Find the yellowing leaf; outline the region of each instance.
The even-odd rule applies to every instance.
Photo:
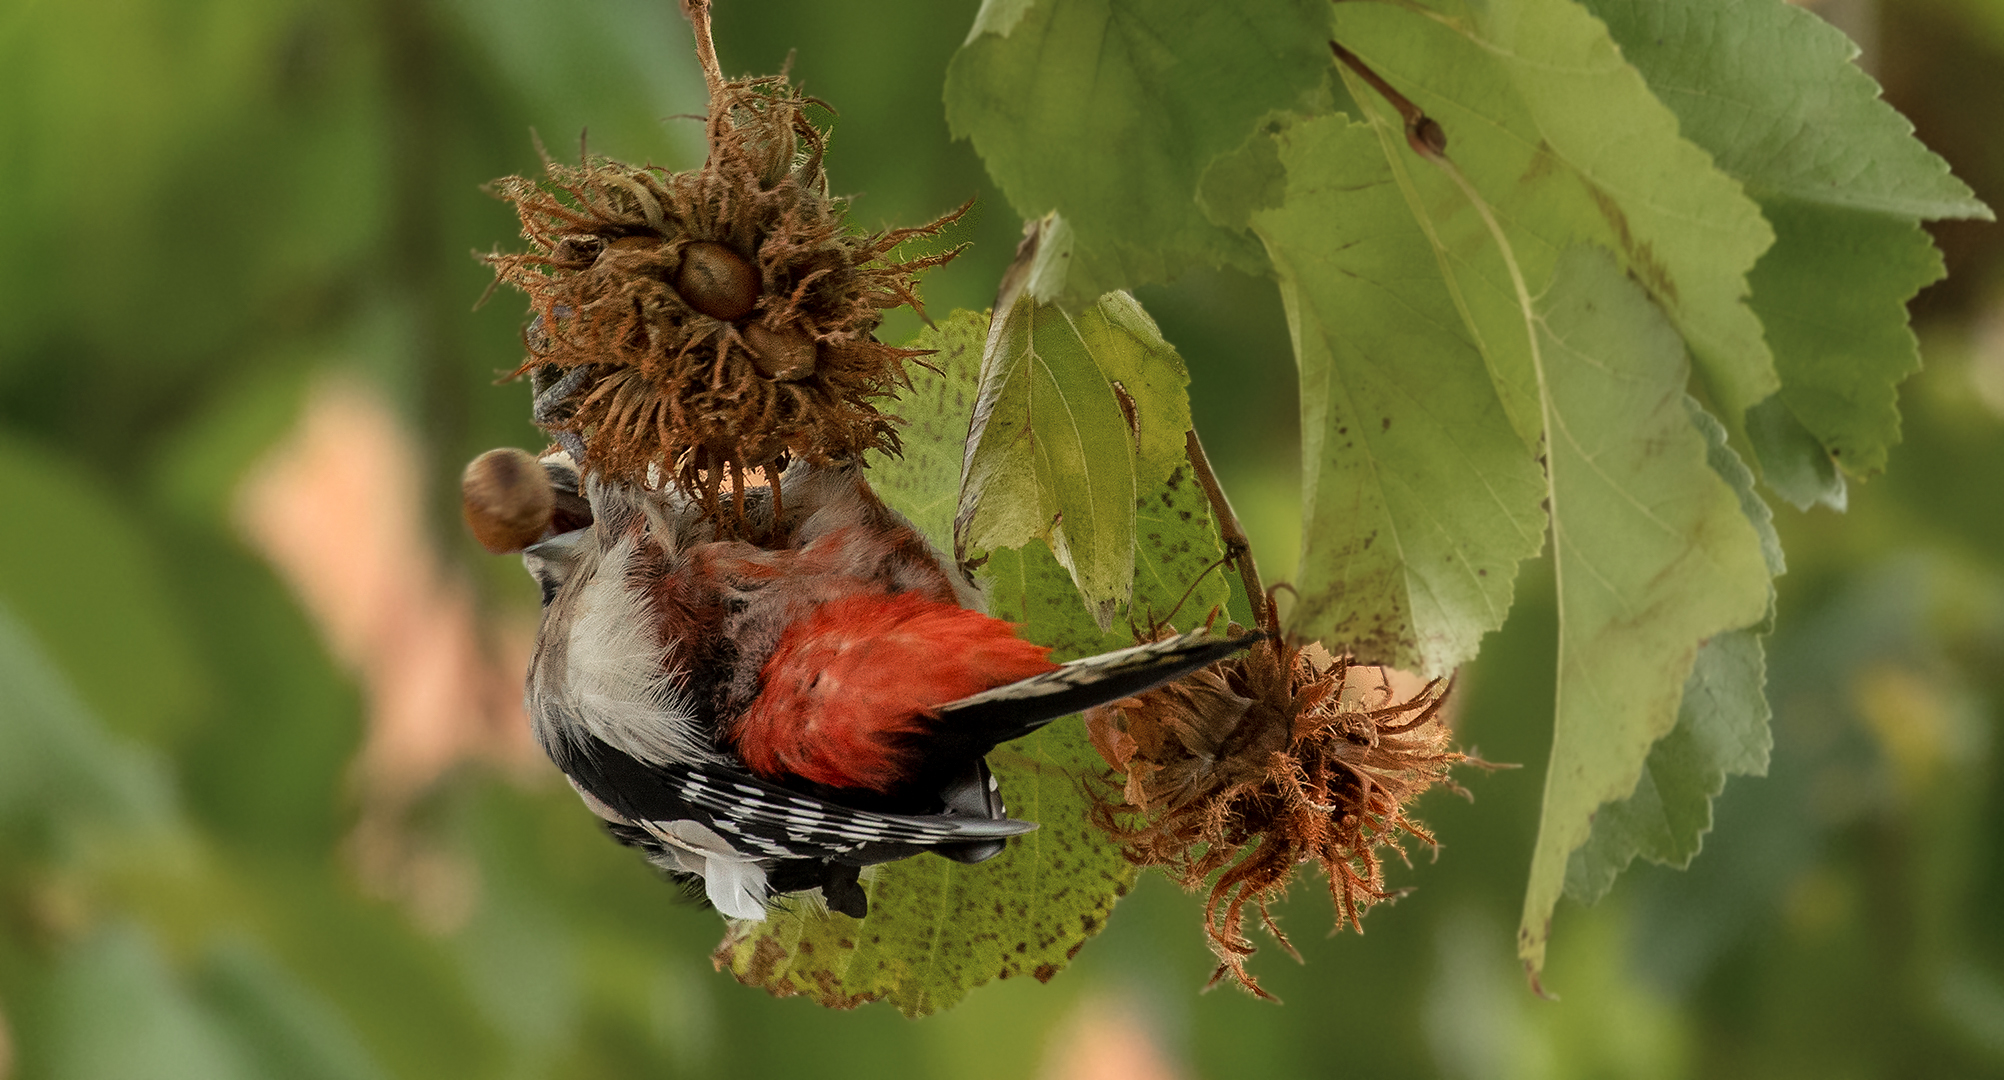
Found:
[[[1243,211],[1275,267],[1290,320],[1301,377],[1304,487],[1303,546],[1291,632],[1349,649],[1364,660],[1441,675],[1475,655],[1481,635],[1500,626],[1512,603],[1517,564],[1542,546],[1544,482],[1531,451],[1516,437],[1439,269],[1426,235],[1413,219],[1371,128],[1334,114],[1278,127],[1206,180],[1206,203],[1224,210],[1244,193],[1266,191],[1278,205]],[[1283,188],[1248,180],[1262,157],[1286,173]]]
[[[1745,411],[1779,386],[1758,319],[1747,305],[1747,275],[1774,236],[1756,207],[1701,149],[1680,136],[1676,116],[1658,102],[1598,21],[1571,0],[1527,0],[1490,4],[1438,0],[1423,5],[1335,4],[1334,37],[1443,127],[1450,157],[1494,209],[1530,291],[1541,291],[1562,251],[1585,242],[1619,253],[1623,268],[1646,288],[1684,338],[1728,429],[1738,429]],[[1394,118],[1384,133],[1387,156],[1410,177],[1415,208],[1438,243],[1444,268],[1472,314],[1477,335],[1521,436],[1535,437],[1537,392],[1515,291],[1488,228],[1455,184],[1410,153]],[[1389,113],[1382,99],[1344,72],[1360,107],[1382,118]]]
[[[1690,677],[1685,683],[1675,728],[1652,746],[1634,792],[1625,799],[1604,805],[1594,813],[1590,839],[1568,857],[1565,894],[1586,904],[1598,900],[1636,856],[1682,869],[1690,864],[1712,826],[1712,802],[1733,775],[1765,775],[1772,742],[1769,707],[1763,692],[1767,669],[1763,646],[1773,620],[1773,589],[1769,589],[1769,615],[1760,626],[1717,634],[1699,646]],[[1754,476],[1727,444],[1725,429],[1688,398],[1685,407],[1707,440],[1710,467],[1732,487],[1745,514],[1760,536],[1767,569],[1776,576],[1785,571],[1771,512],[1754,491]]]
[[[1563,888],[1569,855],[1588,840],[1596,810],[1633,794],[1652,745],[1672,730],[1700,642],[1762,621],[1767,605],[1769,572],[1760,538],[1732,488],[1707,463],[1707,443],[1684,408],[1687,362],[1674,329],[1607,252],[1581,247],[1563,255],[1535,314],[1546,399],[1552,523],[1561,628],[1555,730],[1518,948],[1533,977],[1541,969],[1552,910]]]
[[[1182,362],[1132,296],[1112,292],[1076,316],[1039,301],[1025,288],[991,326],[963,469],[963,484],[955,528],[955,551],[964,559],[1042,539],[1070,573],[1102,630],[1131,595],[1134,575],[1134,508],[1140,495],[1163,483],[1183,457],[1183,438],[1190,425]]]

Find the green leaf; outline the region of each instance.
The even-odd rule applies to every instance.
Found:
[[[1070,573],[1103,630],[1132,594],[1134,575],[1134,507],[1139,494],[1160,485],[1183,458],[1183,440],[1190,423],[1183,363],[1132,296],[1112,292],[1076,316],[1042,303],[1027,288],[990,328],[965,459],[954,541],[961,560],[1043,539]]]
[[[1757,208],[1700,148],[1679,136],[1677,118],[1656,99],[1598,21],[1570,0],[1526,0],[1488,5],[1441,0],[1411,7],[1345,3],[1332,6],[1336,39],[1439,123],[1447,136],[1447,154],[1495,212],[1529,291],[1541,291],[1562,251],[1587,242],[1619,253],[1624,269],[1646,288],[1689,344],[1706,387],[1730,429],[1737,429],[1746,410],[1779,387],[1758,319],[1747,305],[1747,274],[1774,237]],[[1451,178],[1414,156],[1383,100],[1345,68],[1344,77],[1360,107],[1381,123],[1385,152],[1404,179],[1465,305],[1519,433],[1529,440],[1539,431],[1536,387],[1517,294],[1486,224]]]
[[[557,145],[588,123],[591,152],[625,160],[653,160],[668,164],[697,164],[705,153],[700,124],[662,124],[661,119],[704,99],[702,74],[689,47],[688,26],[675,8],[636,0],[616,0],[571,8],[554,7],[530,0],[445,0],[433,15],[442,30],[454,31],[493,76],[506,80],[520,104],[509,119],[552,137],[552,149],[564,154],[577,148]],[[524,168],[532,159],[520,128],[495,132]]]
[[[1848,490],[1844,475],[1823,445],[1803,424],[1779,392],[1747,411],[1746,431],[1766,484],[1800,510],[1820,504],[1841,513],[1848,506]]]
[[[1706,441],[1683,406],[1687,361],[1674,329],[1608,253],[1584,246],[1563,255],[1536,312],[1548,416],[1552,525],[1560,624],[1555,730],[1518,947],[1534,979],[1541,968],[1551,913],[1564,885],[1568,857],[1588,840],[1596,810],[1634,794],[1651,747],[1675,727],[1682,692],[1702,640],[1759,623],[1767,609],[1769,573],[1761,541],[1732,487],[1708,465]]]
[[[50,1025],[42,1037],[48,1042],[49,1075],[80,1080],[114,1080],[142,1076],[173,1080],[246,1080],[259,1074],[252,1061],[182,983],[150,936],[134,924],[117,923],[99,930],[64,954],[51,986]]]
[[[373,1058],[342,1015],[267,954],[262,947],[245,938],[231,937],[210,948],[195,986],[210,1015],[232,1036],[239,1050],[255,1064],[258,1075],[299,1080],[382,1080],[389,1075]]]
[[[939,373],[913,369],[912,387],[899,396],[901,452],[897,455],[870,454],[867,477],[872,488],[888,503],[905,515],[929,540],[944,548],[951,535],[959,494],[959,473],[968,426],[977,393],[981,354],[989,323],[987,313],[958,310],[903,345],[907,348],[938,350],[924,361]]]
[[[1330,115],[1279,127],[1217,165],[1205,183],[1206,205],[1240,212],[1265,245],[1282,289],[1300,369],[1304,476],[1303,545],[1292,633],[1337,642],[1363,659],[1441,675],[1474,656],[1483,634],[1500,626],[1512,603],[1517,564],[1542,545],[1544,480],[1531,452],[1513,431],[1419,224],[1414,221],[1371,127]],[[1260,159],[1285,172],[1282,189],[1258,178]],[[1270,200],[1281,197],[1272,209],[1254,209],[1234,200]]]
[[[1762,319],[1782,383],[1781,404],[1851,475],[1866,477],[1883,469],[1888,448],[1900,439],[1894,387],[1920,366],[1904,307],[1920,288],[1942,276],[1941,262],[1917,222],[1931,218],[1993,217],[1942,160],[1912,137],[1912,125],[1882,100],[1877,84],[1854,64],[1858,47],[1814,14],[1780,0],[1589,0],[1627,56],[1679,120],[1684,135],[1711,153],[1721,169],[1744,183],[1777,231],[1777,241],[1752,274],[1753,306]],[[1816,480],[1835,471],[1801,440],[1756,439],[1754,443],[1770,485],[1800,507],[1819,501],[1841,506],[1842,486]],[[1790,425],[1770,417],[1769,428]]]
[[[968,36],[970,42],[985,34],[1007,37],[1012,31],[1038,0],[984,0]]]
[[[1002,856],[970,867],[927,855],[877,867],[865,875],[871,912],[865,920],[797,907],[735,930],[718,952],[740,980],[779,994],[804,994],[834,1007],[885,999],[913,1017],[949,1008],[977,984],[1019,974],[1049,980],[1104,923],[1116,902],[1133,886],[1135,871],[1106,836],[1088,822],[1083,785],[1106,770],[1077,719],[1068,717],[988,755],[1012,815],[1040,823],[1038,831],[1012,841]],[[1182,463],[1125,508],[1136,554],[1130,618],[1143,625],[1173,617],[1182,628],[1197,625],[1227,603],[1231,586],[1215,567],[1223,551],[1205,496]],[[1071,575],[1040,542],[990,552],[983,576],[990,613],[1018,624],[1024,637],[1053,647],[1054,658],[1067,659],[1134,644],[1132,630],[1103,631],[1083,604]],[[936,349],[942,379],[916,378],[906,415],[916,418],[972,392],[982,318],[958,311],[909,345]],[[905,429],[905,461],[874,461],[871,477],[890,504],[919,522],[929,515],[918,508],[937,499],[941,483],[914,465],[957,449],[955,425],[917,422]],[[1186,417],[1188,405],[1178,386],[1169,396]],[[967,415],[964,402],[951,415]]]
[[[1582,903],[1595,903],[1637,855],[1659,864],[1687,868],[1712,826],[1712,803],[1732,775],[1765,775],[1772,742],[1769,708],[1763,693],[1766,673],[1764,641],[1773,623],[1773,593],[1770,587],[1768,616],[1759,627],[1733,630],[1710,638],[1699,647],[1690,677],[1686,680],[1675,728],[1651,748],[1634,793],[1595,812],[1589,841],[1571,854],[1566,874],[1565,894]],[[1685,406],[1707,441],[1710,467],[1734,489],[1743,511],[1760,536],[1768,573],[1778,576],[1785,568],[1771,512],[1754,491],[1754,476],[1727,445],[1724,428],[1687,397]]]
[[[1810,11],[1781,0],[1582,0],[1604,22],[1625,58],[1638,69],[1658,98],[1676,114],[1684,136],[1706,149],[1724,172],[1741,180],[1756,199],[1779,197],[1905,218],[1993,218],[1989,209],[1950,171],[1946,162],[1912,137],[1913,125],[1880,98],[1880,86],[1854,63],[1860,49],[1843,34]]]
[[[1034,219],[1055,208],[1077,229],[1077,246],[1062,303],[1076,311],[1107,291],[1174,279],[1188,264],[1229,265],[1257,273],[1263,268],[1257,243],[1206,218],[1194,201],[1198,179],[1211,158],[1240,144],[1267,111],[1300,106],[1326,94],[1327,54],[1323,44],[1326,0],[1285,0],[1255,4],[1221,4],[1204,0],[1046,0],[1037,4],[987,4],[949,68],[945,92],[948,120],[955,137],[971,139],[1018,214]]]
[[[1695,857],[1712,825],[1712,803],[1732,775],[1765,775],[1772,741],[1769,710],[1762,694],[1766,666],[1760,636],[1751,630],[1734,630],[1712,637],[1698,649],[1690,677],[1686,681],[1674,729],[1651,747],[1633,794],[1596,810],[1588,840],[1569,857],[1564,880],[1564,895],[1582,903],[1596,903],[1637,856],[1682,870]]]
[[[1921,369],[1917,342],[1908,324],[1906,305],[1922,288],[1946,273],[1939,254],[1918,222],[1793,201],[1773,200],[1762,204],[1780,239],[1752,274],[1755,308],[1762,318],[1783,382],[1779,398],[1845,471],[1861,478],[1883,471],[1889,448],[1901,438],[1896,385]]]

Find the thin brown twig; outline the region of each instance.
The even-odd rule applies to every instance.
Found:
[[[1247,537],[1209,461],[1197,432],[1192,428],[1186,432],[1186,454],[1197,480],[1208,498],[1226,550],[1225,556],[1239,571],[1255,623],[1259,628],[1277,636],[1279,626],[1270,609],[1271,602],[1263,588]]]
[[[1336,58],[1363,79],[1389,101],[1402,117],[1409,146],[1420,156],[1437,159],[1444,157],[1447,141],[1444,129],[1413,102],[1394,88],[1358,57],[1332,39],[1328,44]]]

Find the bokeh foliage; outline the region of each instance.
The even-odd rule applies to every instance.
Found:
[[[514,222],[478,185],[537,165],[529,129],[565,155],[586,126],[593,150],[684,167],[695,163],[701,88],[667,3],[96,1],[15,5],[0,15],[0,265],[9,301],[0,317],[0,689],[0,1010],[14,1076],[387,1077],[653,1075],[1033,1075],[1087,1000],[1111,994],[1137,1003],[1167,1054],[1199,1076],[1984,1075],[2004,1058],[2004,781],[1996,767],[2004,657],[2004,348],[1998,342],[1996,237],[1957,228],[1941,233],[1953,277],[1921,300],[1923,373],[1901,387],[1902,440],[1843,515],[1782,509],[1776,522],[1789,552],[1769,655],[1775,741],[1769,778],[1729,788],[1703,854],[1684,875],[1642,868],[1554,940],[1546,977],[1562,1004],[1528,998],[1509,947],[1538,813],[1538,769],[1476,779],[1474,804],[1436,795],[1419,812],[1447,843],[1438,861],[1394,874],[1418,891],[1372,918],[1368,937],[1316,938],[1330,916],[1314,881],[1281,910],[1308,963],[1261,957],[1281,1007],[1196,990],[1210,969],[1195,902],[1149,876],[1056,981],[1008,980],[918,1024],[881,1005],[843,1014],[738,986],[707,961],[721,928],[599,835],[562,784],[468,764],[404,809],[403,828],[465,885],[447,918],[367,885],[350,842],[365,810],[352,765],[365,734],[364,690],[238,526],[235,493],[248,468],[287,433],[320,374],[344,370],[381,388],[423,440],[434,537],[498,619],[524,616],[535,598],[525,577],[459,537],[445,491],[460,462],[493,444],[534,445],[523,388],[487,385],[517,359],[522,315],[508,297],[469,313],[488,276],[466,253],[513,243]],[[796,76],[839,108],[829,172],[867,226],[922,220],[979,193],[973,252],[927,282],[932,311],[986,307],[1020,226],[967,143],[951,142],[939,93],[977,4],[723,3],[717,34],[728,70],[774,71],[797,46]],[[1226,268],[1140,291],[1192,373],[1192,408],[1273,578],[1292,562],[1296,410],[1283,304],[1271,285]],[[1871,57],[1901,108],[1993,205],[2004,188],[1997,124],[2004,64],[2004,9],[1981,0],[1828,5],[1869,16]],[[1491,760],[1543,763],[1549,751],[1556,617],[1534,563],[1510,617],[1465,677],[1459,734]],[[1823,208],[1790,209],[1811,259]]]

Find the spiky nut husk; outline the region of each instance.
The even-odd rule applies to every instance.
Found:
[[[518,210],[530,251],[489,256],[500,280],[527,292],[537,322],[522,369],[596,367],[601,374],[546,429],[577,432],[587,445],[590,471],[640,484],[663,474],[715,506],[718,487],[736,471],[772,466],[790,456],[825,462],[898,447],[892,421],[876,405],[906,383],[905,362],[924,353],[884,345],[873,336],[885,310],[908,304],[918,309],[915,273],[957,255],[958,251],[898,261],[892,253],[906,239],[933,236],[967,207],[923,227],[863,235],[845,225],[843,201],[829,197],[821,160],[823,136],[804,116],[809,103],[780,76],[712,84],[709,157],[703,168],[676,173],[594,157],[575,167],[548,161],[541,180],[508,176],[493,187]]]
[[[1405,812],[1410,799],[1448,778],[1448,768],[1469,758],[1447,749],[1451,734],[1440,715],[1447,687],[1440,679],[1400,701],[1381,676],[1372,687],[1371,671],[1313,647],[1296,648],[1276,633],[1248,651],[1151,691],[1087,712],[1088,733],[1104,760],[1126,778],[1118,790],[1096,792],[1093,819],[1119,842],[1131,863],[1159,867],[1189,890],[1211,885],[1206,910],[1206,934],[1219,963],[1212,982],[1228,976],[1259,996],[1267,996],[1244,965],[1255,949],[1243,932],[1244,909],[1250,903],[1283,947],[1292,948],[1268,915],[1266,904],[1284,890],[1297,864],[1313,861],[1323,866],[1340,921],[1357,926],[1370,905],[1395,895],[1384,886],[1380,848],[1402,856],[1401,833],[1432,845],[1434,838]]]

